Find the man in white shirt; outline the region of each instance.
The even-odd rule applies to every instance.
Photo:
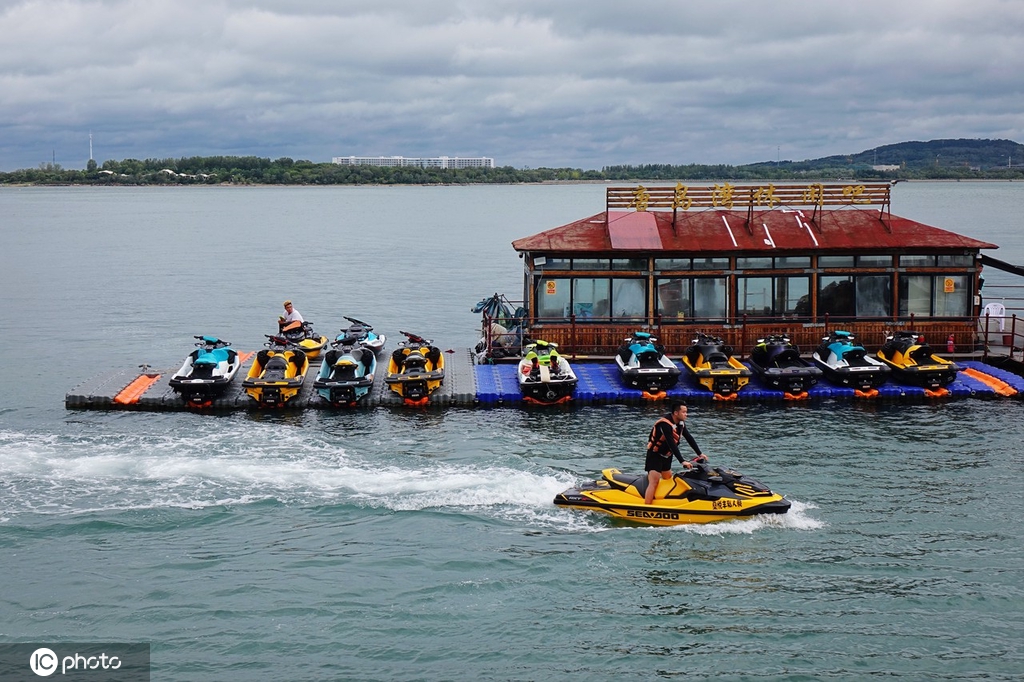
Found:
[[[291,300],[285,300],[283,304],[285,312],[285,314],[279,317],[279,327],[283,329],[294,322],[302,323],[304,320],[301,314],[294,308]]]

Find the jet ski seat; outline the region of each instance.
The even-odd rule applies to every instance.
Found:
[[[781,367],[784,364],[800,364],[800,355],[794,348],[786,348],[778,353],[772,360],[777,365]]]
[[[274,355],[268,359],[264,367],[263,378],[267,380],[281,380],[285,378],[288,362],[286,358],[281,355]]]
[[[728,356],[724,353],[720,351],[715,351],[710,353],[706,361],[713,367],[728,365]]]
[[[407,370],[416,369],[421,369],[425,368],[426,362],[426,358],[418,352],[413,352],[404,357],[404,363]]]

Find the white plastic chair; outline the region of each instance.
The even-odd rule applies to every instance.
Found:
[[[999,302],[991,302],[986,305],[984,309],[985,315],[989,318],[998,321],[998,327],[1000,332],[1005,331],[1005,307],[1003,303]]]

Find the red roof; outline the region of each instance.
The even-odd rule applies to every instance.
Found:
[[[732,252],[798,253],[839,252],[875,250],[959,249],[963,250],[996,249],[995,245],[901,217],[885,215],[881,220],[877,209],[844,209],[820,211],[815,217],[811,209],[781,209],[754,211],[748,228],[746,211],[709,210],[677,212],[674,227],[672,211],[631,212],[626,210],[605,212],[511,242],[515,250],[537,253],[646,252],[652,251],[726,254]]]

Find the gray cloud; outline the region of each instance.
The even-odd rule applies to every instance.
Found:
[[[649,2],[638,5],[600,0],[585,2],[383,2],[195,0],[31,0],[0,5],[0,170],[30,167],[55,159],[67,168],[85,167],[91,130],[97,160],[231,154],[327,161],[334,155],[369,154],[492,156],[500,165],[599,167],[619,163],[735,163],[847,153],[903,140],[960,137],[1023,138],[1021,77],[1024,54],[1024,4],[1015,0],[925,0],[841,2]]]

